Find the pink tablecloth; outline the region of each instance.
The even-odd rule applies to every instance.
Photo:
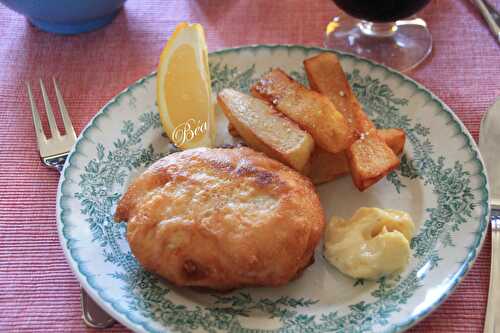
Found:
[[[0,5],[0,295],[0,332],[93,332],[84,327],[80,319],[79,286],[66,262],[57,237],[55,217],[55,202],[58,174],[41,166],[38,158],[24,82],[42,77],[48,79],[53,75],[59,77],[76,130],[80,131],[100,107],[123,88],[154,69],[162,46],[179,20],[199,21],[205,26],[210,49],[257,43],[293,43],[321,45],[323,29],[336,10],[330,0],[291,0],[277,1],[255,0],[147,0],[129,0],[124,9],[111,25],[102,30],[78,36],[63,37],[41,32],[29,25],[25,19]],[[465,0],[434,0],[422,13],[434,36],[434,51],[431,57],[410,75],[433,91],[457,113],[476,139],[482,114],[500,93],[500,49],[472,6]],[[451,297],[434,313],[413,329],[417,332],[480,332],[482,328],[489,281],[490,238],[488,238],[477,262],[465,280]],[[115,325],[111,332],[124,332],[122,325]]]

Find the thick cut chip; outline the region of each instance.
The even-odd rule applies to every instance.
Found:
[[[351,126],[355,128],[359,135],[370,131],[376,127],[373,124],[362,109],[348,82],[342,67],[337,57],[332,53],[325,52],[304,61],[304,65],[309,82],[312,89],[328,97],[338,111],[342,113]]]
[[[313,152],[310,159],[310,170],[308,174],[312,181],[316,185],[328,182],[346,175],[350,173],[349,163],[344,152],[333,154],[325,151],[319,147],[316,147]],[[403,130],[399,129],[378,129],[377,133],[393,151],[397,155],[401,154],[403,150],[405,141],[405,134]]]
[[[375,131],[363,136],[352,144],[346,151],[346,155],[348,160],[353,181],[356,187],[361,191],[363,191],[375,183],[397,167],[399,166],[400,161],[396,155],[391,149],[378,135]]]
[[[286,73],[279,69],[274,69],[262,77],[252,88],[252,94],[273,104],[276,109],[298,124],[303,129],[310,133],[317,145],[332,153],[336,153],[345,149],[352,143],[355,138],[353,129],[349,126],[347,121],[327,97],[306,88],[291,78]]]
[[[378,134],[374,125],[363,111],[347,80],[339,61],[333,53],[326,52],[305,60],[304,65],[312,89],[328,97],[339,111],[356,130],[358,138],[346,151],[354,184],[362,191],[372,185],[399,165],[399,160],[393,151]]]
[[[231,89],[225,89],[218,94],[218,102],[220,106],[230,123],[249,146],[266,154],[292,167],[298,171],[303,171],[306,166],[314,146],[314,142],[311,135],[301,129],[293,122],[274,109],[270,104],[257,98],[247,95]]]
[[[344,152],[336,153],[335,154],[327,152],[319,147],[316,147],[311,156],[311,163],[309,173],[308,175],[313,183],[316,185],[331,181],[349,173],[349,164],[346,156]]]
[[[403,151],[406,139],[406,136],[404,130],[397,128],[392,128],[388,129],[379,129],[377,132],[379,136],[393,151],[396,155],[400,155]]]

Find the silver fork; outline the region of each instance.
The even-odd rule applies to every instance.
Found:
[[[53,78],[54,87],[65,130],[65,135],[61,135],[58,129],[47,93],[42,80],[40,80],[40,85],[46,111],[51,134],[51,138],[47,138],[44,133],[40,118],[32,92],[30,84],[26,83],[31,106],[32,114],[39,151],[42,162],[45,166],[56,169],[61,172],[68,154],[76,140],[76,135],[63,100],[63,98],[55,78]],[[82,319],[87,326],[93,328],[106,328],[112,326],[116,321],[97,305],[88,295],[82,287],[81,289],[81,297]]]

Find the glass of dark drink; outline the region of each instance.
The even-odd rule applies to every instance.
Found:
[[[412,16],[428,4],[431,0],[333,0],[340,9],[346,13],[333,18],[326,28],[325,47],[356,54],[373,60],[398,70],[405,71],[412,69],[423,61],[430,53],[432,49],[432,37],[423,19]]]

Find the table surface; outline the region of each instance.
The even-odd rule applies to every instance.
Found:
[[[185,20],[202,23],[205,27],[210,51],[240,45],[262,43],[292,43],[318,46],[322,44],[324,26],[338,10],[329,0],[304,1],[300,0],[273,1],[259,0],[153,0],[129,0],[114,22],[102,30],[77,36],[58,36],[40,31],[33,27],[21,16],[0,5],[0,49],[0,205],[0,332],[95,332],[81,324],[79,286],[68,265],[61,249],[56,230],[55,208],[58,174],[43,167],[39,160],[24,82],[43,78],[47,81],[54,75],[59,78],[68,109],[78,134],[101,106],[129,84],[155,69],[161,49],[178,21]],[[420,13],[428,24],[435,40],[433,54],[409,75],[429,88],[455,111],[477,140],[481,116],[500,94],[500,49],[473,6],[467,0],[435,0]],[[411,330],[415,332],[481,332],[483,326],[489,281],[490,239],[489,235],[479,258],[465,280],[441,307]],[[117,323],[109,332],[124,332],[125,328]]]

